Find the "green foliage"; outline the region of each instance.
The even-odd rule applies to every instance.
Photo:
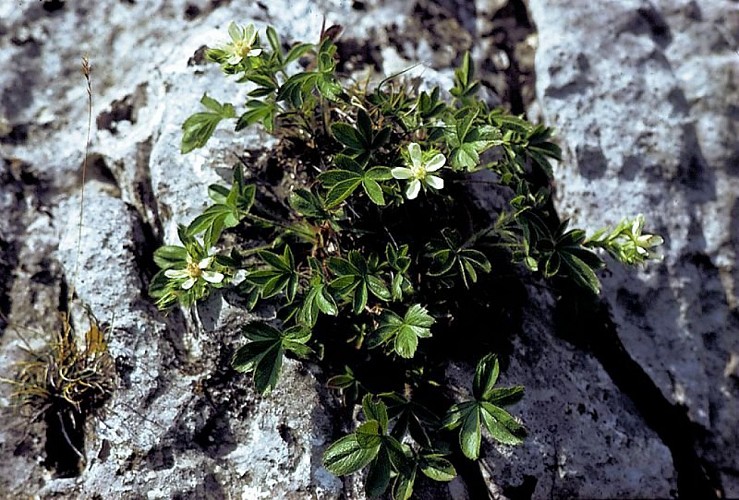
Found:
[[[269,169],[261,162],[235,167],[232,186],[208,186],[212,204],[179,232],[180,246],[166,245],[155,251],[154,260],[161,270],[153,277],[149,291],[159,307],[189,306],[221,287],[243,297],[247,309],[277,311],[274,321],[249,323],[243,328],[247,341],[233,355],[233,367],[252,376],[257,390],[263,394],[276,387],[285,355],[320,363],[328,377],[327,385],[342,392],[347,406],[362,400],[364,422],[325,450],[324,465],[339,476],[367,468],[366,492],[373,497],[389,492],[395,499],[409,499],[419,475],[437,481],[450,481],[456,473],[450,456],[456,446],[470,459],[478,459],[484,429],[493,439],[510,446],[522,442],[524,426],[503,408],[522,397],[522,387],[498,388],[499,363],[493,353],[478,362],[469,401],[453,400],[444,386],[445,369],[451,357],[475,358],[494,349],[493,335],[515,333],[507,307],[517,307],[510,289],[525,280],[549,280],[554,288],[565,279],[597,294],[600,286],[596,271],[604,265],[596,251],[604,251],[627,265],[653,259],[661,237],[643,233],[644,218],[626,219],[612,230],[602,230],[591,236],[560,221],[553,211],[549,189],[553,161],[561,161],[561,150],[552,140],[552,130],[490,107],[478,98],[474,64],[469,54],[463,56],[447,101],[438,87],[421,91],[397,74],[369,89],[340,74],[333,27],[323,31],[318,43],[296,43],[288,48],[271,27],[264,31],[264,44],[255,27],[230,24],[230,43],[207,51],[207,58],[246,88],[247,98],[241,110],[206,96],[200,101],[207,110],[193,114],[183,125],[182,153],[203,147],[221,122],[232,123],[236,131],[259,125],[279,140]],[[467,189],[484,169],[501,206],[482,212]],[[471,319],[489,326],[478,333],[466,327]]]
[[[311,354],[311,349],[305,345],[311,335],[310,331],[298,326],[282,331],[260,322],[253,322],[244,326],[242,330],[244,334],[250,341],[235,352],[232,363],[236,370],[247,373],[252,371],[255,385],[259,392],[265,393],[273,389],[277,383],[285,352],[289,351],[303,358]]]
[[[389,309],[384,311],[378,327],[368,341],[369,348],[392,343],[392,350],[398,355],[404,358],[412,358],[418,346],[419,338],[426,338],[431,337],[430,327],[434,324],[435,320],[423,306],[415,304],[408,309],[403,317],[398,315]]]
[[[508,388],[494,388],[499,372],[498,358],[490,354],[481,359],[476,369],[473,385],[473,400],[455,404],[450,408],[444,420],[443,427],[450,430],[459,429],[459,445],[465,456],[475,461],[479,456],[481,442],[482,426],[484,426],[493,438],[498,442],[509,445],[516,445],[521,443],[525,432],[523,426],[499,405],[511,404],[519,400],[523,395],[523,387],[519,386]]]
[[[203,147],[212,135],[221,120],[235,117],[235,112],[232,104],[228,103],[222,104],[204,94],[200,102],[204,106],[210,111],[197,113],[188,118],[183,125],[183,135],[181,149],[182,153],[187,153],[197,148]]]

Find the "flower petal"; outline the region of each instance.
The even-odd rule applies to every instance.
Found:
[[[416,170],[422,165],[421,160],[422,162],[422,155],[420,147],[417,143],[411,143],[408,147],[409,155],[413,166]]]
[[[413,173],[411,169],[402,167],[396,167],[391,170],[391,174],[393,178],[402,180],[407,179],[413,177]]]
[[[254,57],[258,56],[262,53],[262,49],[260,48],[254,48],[256,49],[252,49],[248,52],[247,57]]]
[[[235,42],[241,39],[243,35],[243,31],[236,23],[232,21],[229,25],[228,30],[229,35],[234,42]]]
[[[181,269],[169,269],[165,271],[164,275],[169,278],[185,278],[189,277],[189,272],[188,274],[187,270]]]
[[[443,154],[439,153],[432,158],[425,166],[426,171],[431,172],[437,171],[445,165],[446,159]]]
[[[252,45],[256,39],[257,34],[257,30],[253,24],[248,24],[245,28],[243,32],[243,38],[247,45]]]
[[[220,283],[223,281],[224,277],[223,273],[212,271],[205,271],[201,274],[204,280],[210,283]]]
[[[184,282],[181,285],[183,289],[187,290],[191,289],[194,285],[196,283],[197,279],[193,277],[190,277]]]
[[[225,62],[230,65],[236,65],[240,63],[242,59],[242,57],[238,55],[233,55]]]
[[[444,180],[441,178],[437,176],[433,175],[428,175],[425,179],[426,184],[431,187],[438,190],[443,189],[444,185]]]
[[[206,269],[210,266],[215,257],[211,256],[201,260],[198,264],[198,266],[201,270]]]
[[[414,179],[409,185],[406,191],[406,197],[410,200],[415,199],[418,195],[421,187],[421,183],[418,179]]]

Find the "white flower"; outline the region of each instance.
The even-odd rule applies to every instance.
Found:
[[[631,242],[641,259],[647,259],[662,260],[662,256],[658,255],[653,249],[665,243],[663,239],[660,235],[642,234],[642,232],[645,221],[643,214],[639,214],[633,221],[631,229]]]
[[[397,167],[392,169],[391,173],[394,178],[402,180],[410,179],[405,195],[409,200],[415,199],[418,195],[422,186],[438,190],[444,188],[444,182],[442,178],[435,175],[430,174],[430,172],[436,172],[444,166],[446,159],[443,154],[439,153],[426,162],[423,161],[422,154],[420,147],[417,143],[411,143],[408,148],[410,163],[408,168],[404,167]]]
[[[232,42],[224,46],[223,49],[229,56],[227,63],[233,65],[240,63],[245,57],[255,57],[261,54],[262,49],[253,47],[256,41],[257,35],[257,31],[253,24],[250,24],[245,27],[241,27],[233,22],[231,22],[228,29],[229,34]]]
[[[183,289],[187,290],[191,289],[200,278],[210,283],[219,283],[223,281],[224,277],[222,273],[214,271],[207,271],[208,267],[212,264],[214,257],[210,256],[196,263],[188,253],[187,260],[187,265],[185,269],[170,269],[165,271],[165,276],[174,279],[185,279],[181,285]]]

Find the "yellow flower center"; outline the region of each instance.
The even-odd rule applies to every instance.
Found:
[[[202,275],[202,271],[196,262],[190,262],[187,264],[187,268],[186,270],[189,276],[193,278],[198,278]]]
[[[416,179],[421,180],[425,179],[427,175],[427,171],[426,170],[425,165],[420,165],[416,167],[414,165],[411,169],[413,174],[413,177]]]
[[[238,40],[233,43],[233,50],[235,54],[242,58],[246,57],[251,50],[251,46],[243,40]]]

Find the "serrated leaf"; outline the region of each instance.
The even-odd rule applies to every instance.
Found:
[[[427,455],[421,457],[419,466],[424,475],[435,481],[446,482],[453,480],[457,474],[455,469],[451,462],[439,456]]]
[[[365,492],[370,498],[378,497],[384,493],[389,485],[391,470],[390,461],[384,448],[381,448],[376,458],[371,463],[367,475],[365,485]]]
[[[200,102],[211,111],[196,113],[186,119],[182,126],[183,134],[181,145],[181,151],[184,155],[197,148],[204,146],[212,135],[221,120],[235,117],[235,112],[233,106],[229,103],[222,104],[204,94]]]
[[[368,339],[368,347],[372,348],[392,341],[394,351],[403,358],[412,358],[418,346],[418,338],[431,337],[430,327],[435,321],[420,304],[413,304],[402,318],[391,311],[386,311],[381,318],[379,326]]]
[[[395,337],[394,348],[395,352],[400,356],[404,358],[409,359],[413,357],[418,345],[418,337],[411,327],[401,327]]]
[[[499,363],[497,357],[493,354],[488,354],[479,361],[476,368],[473,383],[473,396],[480,401],[488,399],[494,386],[497,381],[499,374]]]
[[[373,203],[380,206],[384,206],[386,202],[383,195],[382,189],[379,184],[375,181],[370,179],[364,179],[362,183],[365,192]]]
[[[459,443],[463,453],[466,457],[472,460],[478,460],[481,442],[481,436],[480,413],[476,407],[474,410],[468,412],[462,422],[459,438]]]
[[[379,451],[379,445],[374,448],[365,449],[360,446],[355,435],[351,434],[341,438],[328,447],[323,456],[323,464],[326,469],[333,474],[339,476],[353,473],[363,468],[373,460]]]
[[[373,394],[367,394],[363,397],[362,406],[366,420],[374,420],[378,422],[380,431],[383,435],[387,433],[388,418],[387,407],[381,400],[375,401]]]
[[[154,252],[153,259],[157,266],[164,270],[176,267],[181,267],[183,263],[186,263],[188,254],[187,250],[181,246],[166,245],[160,247]]]
[[[348,124],[340,122],[336,122],[331,125],[331,130],[335,139],[345,146],[353,150],[362,151],[365,147],[362,136],[360,134],[355,128]]]
[[[382,437],[380,433],[380,423],[376,420],[368,420],[360,425],[355,432],[359,446],[365,449],[377,447],[382,443]]]
[[[488,431],[494,439],[504,444],[513,445],[517,445],[523,442],[522,436],[525,428],[519,423],[506,411],[488,402],[483,402],[480,407],[480,411],[483,423]]]
[[[416,475],[416,471],[414,467],[407,474],[403,473],[398,475],[395,480],[392,491],[393,499],[396,500],[407,500],[411,498]]]
[[[486,400],[497,406],[505,406],[513,404],[521,400],[524,394],[524,386],[511,386],[513,387],[497,388],[491,390]]]

